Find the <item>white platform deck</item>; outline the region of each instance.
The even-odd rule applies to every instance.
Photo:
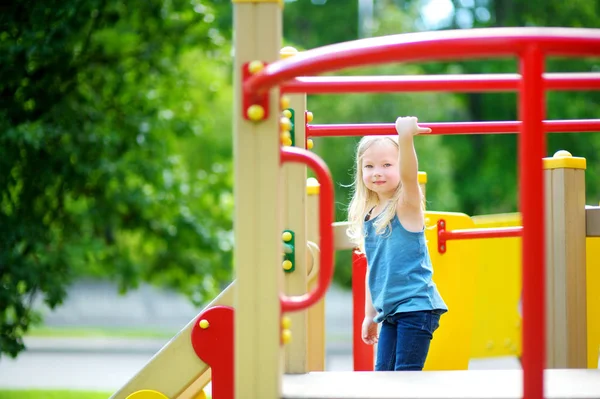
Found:
[[[285,375],[282,384],[283,399],[434,399],[522,399],[522,386],[523,382],[521,370],[466,370],[462,371],[398,372],[318,372],[299,375]],[[545,398],[550,399],[600,399],[600,369],[578,370],[545,370]]]

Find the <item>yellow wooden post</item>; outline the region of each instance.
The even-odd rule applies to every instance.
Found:
[[[587,368],[586,281],[586,230],[585,207],[585,177],[586,159],[573,157],[566,151],[558,151],[552,158],[544,158],[546,196],[546,260],[547,340],[547,368]]]
[[[234,265],[236,277],[235,307],[234,370],[235,397],[247,399],[274,399],[280,397],[282,352],[280,342],[280,307],[279,294],[282,287],[281,257],[282,249],[282,222],[280,209],[281,197],[279,180],[280,160],[280,142],[279,138],[280,106],[279,91],[276,87],[268,93],[269,114],[266,119],[254,122],[244,118],[242,90],[243,68],[245,64],[254,61],[272,63],[278,59],[281,46],[282,12],[280,1],[255,0],[251,1],[233,0],[235,60],[234,65],[234,163],[235,178],[234,182],[235,202],[234,225],[235,246],[234,251]]]
[[[306,166],[297,164],[285,164],[283,168],[284,200],[285,207],[284,220],[284,227],[293,234],[294,256],[293,264],[288,263],[282,265],[285,272],[285,291],[288,296],[302,295],[307,291],[307,244],[306,221]],[[307,311],[304,310],[287,315],[291,320],[292,341],[286,345],[285,356],[285,373],[304,373],[308,371],[307,354],[308,345],[307,330]],[[289,118],[291,131],[282,131],[282,145],[291,145],[305,149],[305,123],[306,95],[300,94],[282,96],[282,106],[286,125]],[[289,47],[285,47],[280,52],[281,58],[287,58],[297,53],[296,49]],[[292,266],[291,270],[285,269]]]
[[[320,301],[308,309],[308,367],[310,371],[325,371],[325,298],[322,298]],[[315,243],[319,243],[320,239],[318,225],[318,220],[319,210],[318,206],[319,198],[319,184],[316,179],[312,178],[307,181],[307,237],[310,242]],[[318,273],[319,263],[319,253],[315,252],[313,256],[314,262],[313,268],[317,268],[316,273]],[[316,279],[312,278],[309,282],[309,291],[316,283]],[[309,274],[313,275],[313,271]]]

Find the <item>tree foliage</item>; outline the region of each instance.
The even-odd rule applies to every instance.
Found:
[[[14,356],[23,348],[22,336],[36,316],[30,305],[37,295],[52,309],[63,301],[68,283],[82,274],[110,277],[123,289],[135,287],[141,279],[179,288],[199,303],[218,292],[223,282],[230,280],[231,240],[231,168],[229,134],[204,135],[205,131],[227,131],[230,96],[228,44],[213,25],[212,8],[195,1],[150,1],[124,2],[108,0],[66,1],[60,2],[18,1],[2,10],[0,40],[0,172],[0,351]]]

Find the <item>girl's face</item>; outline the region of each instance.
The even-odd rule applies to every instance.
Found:
[[[392,197],[396,191],[400,182],[398,150],[392,143],[376,142],[365,151],[362,157],[362,176],[365,186],[376,193],[380,200],[386,200]]]

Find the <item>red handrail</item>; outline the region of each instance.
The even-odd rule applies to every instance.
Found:
[[[320,184],[319,203],[320,265],[319,275],[316,286],[308,293],[301,295],[288,297],[281,293],[280,298],[281,308],[282,312],[289,312],[301,310],[309,307],[319,301],[325,294],[332,280],[334,268],[334,244],[333,219],[334,189],[331,175],[327,166],[321,158],[306,150],[293,147],[281,148],[281,163],[292,162],[305,164],[314,171]]]
[[[437,223],[438,239],[438,253],[445,253],[447,250],[446,241],[451,240],[476,239],[493,238],[521,237],[523,232],[523,226],[491,228],[457,229],[459,230],[447,230],[446,220],[440,218]]]
[[[433,131],[427,135],[456,134],[510,134],[519,133],[522,125],[521,121],[497,121],[493,122],[464,122],[420,123],[421,126],[431,128]],[[393,135],[397,134],[393,123],[371,123],[367,124],[344,124],[306,125],[306,134],[310,137],[358,136],[371,135]],[[567,133],[574,132],[596,132],[600,131],[600,119],[584,119],[580,120],[549,120],[543,121],[544,130],[549,133],[554,133],[563,132]]]
[[[517,74],[488,74],[456,75],[448,74],[446,75],[415,75],[393,76],[322,76],[300,77],[289,81],[282,85],[281,90],[284,93],[322,94],[406,92],[422,92],[427,91],[438,92],[453,91],[476,92],[504,92],[517,91],[519,87],[521,76]],[[600,73],[549,73],[544,75],[545,90],[583,90],[600,89]]]
[[[548,55],[562,56],[596,56],[600,54],[600,29],[539,28],[493,28],[435,31],[394,35],[364,39],[326,46],[299,53],[291,57],[271,63],[243,83],[243,92],[258,94],[297,77],[316,75],[352,67],[383,64],[399,62],[446,60],[471,58],[510,57],[521,54],[533,45]]]

